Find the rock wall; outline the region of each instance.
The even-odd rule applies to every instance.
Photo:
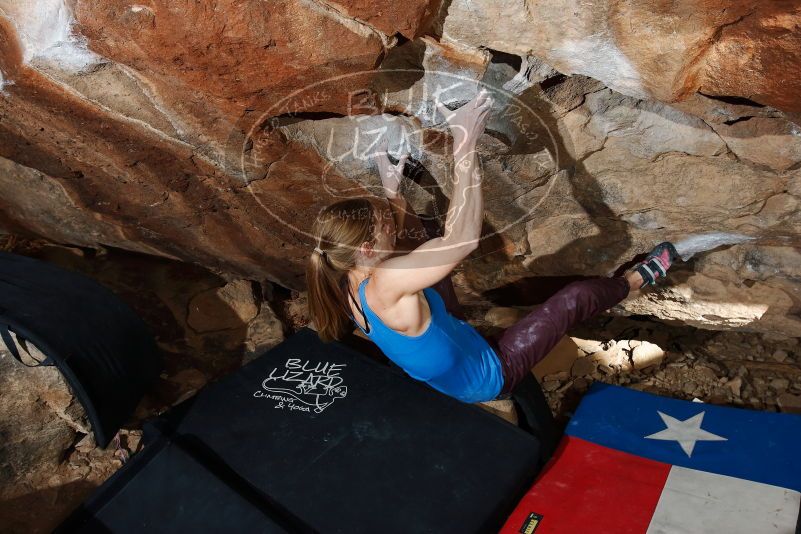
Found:
[[[752,330],[787,336],[801,336],[801,218],[797,209],[801,191],[801,84],[791,74],[801,66],[801,8],[796,1],[775,1],[768,6],[719,0],[654,4],[635,0],[490,2],[484,1],[414,2],[296,0],[102,3],[73,0],[0,0],[0,222],[64,243],[123,248],[200,264],[232,278],[268,279],[294,289],[303,289],[303,265],[313,244],[307,233],[319,209],[337,197],[379,193],[379,180],[369,156],[383,134],[394,140],[390,150],[411,149],[414,161],[406,194],[421,214],[442,221],[450,192],[449,138],[432,106],[436,100],[453,106],[468,100],[480,84],[493,89],[498,105],[480,145],[485,176],[485,240],[455,278],[464,297],[520,304],[531,302],[544,277],[605,274],[660,241],[709,232],[735,233],[751,240],[696,255],[662,287],[628,300],[618,311],[710,328]]]
[[[780,0],[766,4],[757,0],[680,0],[676,2],[656,2],[644,0],[608,0],[597,2],[582,0],[456,0],[443,3],[439,32],[444,40],[491,48],[521,55],[531,54],[543,59],[564,74],[582,74],[598,79],[611,88],[629,96],[679,102],[696,93],[711,96],[744,98],[791,112],[801,111],[801,81],[786,77],[787,69],[801,61],[801,6],[795,0]]]

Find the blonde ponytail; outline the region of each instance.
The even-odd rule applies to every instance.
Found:
[[[307,265],[306,273],[309,312],[320,338],[325,342],[341,339],[353,330],[354,326],[351,322],[347,288],[348,281],[347,276],[348,272],[355,267],[359,247],[365,242],[374,243],[376,217],[374,204],[368,198],[355,198],[336,202],[325,208],[314,223],[313,232],[317,240],[316,246]]]

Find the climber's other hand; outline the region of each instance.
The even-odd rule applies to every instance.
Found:
[[[388,142],[385,137],[379,146],[379,150],[374,156],[374,161],[376,162],[384,191],[387,198],[392,199],[397,196],[403,176],[403,171],[409,156],[409,153],[402,153],[398,158],[398,163],[393,165],[389,157]]]
[[[478,139],[483,132],[490,114],[491,108],[494,102],[485,89],[481,89],[475,98],[456,110],[451,112],[441,101],[436,103],[437,108],[444,117],[449,126],[454,142],[454,153],[474,150]]]

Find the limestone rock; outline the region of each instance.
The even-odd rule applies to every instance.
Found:
[[[640,0],[608,1],[589,3],[578,1],[535,0],[524,2],[509,0],[456,0],[443,5],[439,27],[444,40],[475,46],[483,46],[522,56],[532,54],[541,58],[564,74],[582,74],[597,79],[618,92],[638,98],[649,97],[668,102],[681,101],[694,93],[740,97],[788,111],[801,111],[801,82],[787,79],[783,74],[801,65],[801,37],[796,30],[801,19],[801,9],[791,0],[772,3],[769,8],[754,0],[735,4],[722,0],[704,4],[672,3],[657,6]]]
[[[293,291],[294,295],[292,299],[285,303],[283,311],[283,315],[291,331],[295,331],[305,326],[309,325],[308,296],[307,292],[298,293]],[[357,332],[361,332],[359,329]]]
[[[771,381],[770,386],[775,390],[780,393],[784,392],[789,387],[790,383],[789,379],[781,378],[777,378]]]
[[[578,348],[586,354],[591,354],[605,350],[606,344],[600,341],[594,340],[590,340],[573,337],[571,338]]]
[[[510,423],[516,425],[518,424],[518,415],[514,405],[514,401],[510,399],[506,400],[497,400],[478,403],[479,406],[489,412],[500,417]]]
[[[788,355],[786,351],[779,349],[774,352],[772,356],[775,361],[780,362],[780,363],[785,361],[786,360]]]
[[[546,392],[552,392],[557,390],[561,387],[559,381],[555,380],[547,380],[542,383],[542,389]]]
[[[2,40],[9,44],[0,53],[4,89],[0,95],[0,155],[50,175],[70,203],[98,221],[85,232],[101,241],[106,233],[129,249],[146,249],[148,253],[203,263],[257,278],[264,278],[264,265],[271,262],[270,277],[297,288],[302,277],[285,270],[288,256],[306,254],[302,236],[274,222],[287,207],[304,208],[295,195],[280,187],[269,190],[269,202],[254,197],[254,192],[244,188],[242,154],[250,150],[249,133],[272,116],[292,112],[347,112],[353,96],[369,85],[358,73],[371,69],[390,43],[372,29],[314,3],[267,6],[261,1],[237,6],[200,2],[185,10],[164,1],[141,6],[117,2],[101,6],[88,2],[74,2],[74,12],[60,1],[45,3],[2,1]],[[272,155],[270,178],[281,184],[280,175],[318,175],[323,165],[317,156],[293,148],[287,158],[282,144]],[[286,102],[281,98],[304,86],[313,88]]]
[[[96,213],[83,207],[80,202],[70,196],[64,186],[56,179],[38,171],[18,164],[10,160],[0,157],[0,185],[6,199],[15,199],[1,207],[0,219],[10,228],[47,237],[53,241],[88,247],[94,247],[101,243],[134,251],[160,255],[160,251],[136,239],[130,239],[123,227],[105,219]]]
[[[613,374],[620,371],[628,371],[633,368],[629,354],[628,344],[622,341],[618,342],[611,342],[605,345],[605,349],[586,356],[596,363],[599,370],[605,374]]]
[[[708,322],[714,322],[717,328],[740,328],[746,325],[757,326],[767,332],[791,332],[798,328],[799,321],[785,312],[793,303],[794,285],[789,281],[796,276],[796,260],[787,260],[798,256],[797,250],[786,247],[762,247],[750,245],[741,245],[724,250],[708,253],[696,266],[697,272],[692,274],[682,283],[668,285],[653,292],[642,292],[624,303],[625,310],[636,314],[638,310],[642,311],[644,302],[659,302],[665,317],[703,328],[711,326]],[[695,305],[704,299],[703,312]],[[723,294],[729,295],[726,300],[721,300]],[[753,280],[746,283],[742,280]]]
[[[586,126],[592,136],[625,145],[626,149],[638,158],[652,160],[664,149],[699,156],[716,156],[727,151],[726,145],[704,121],[658,102],[642,101],[612,93],[609,89],[588,94],[584,111],[589,122]]]
[[[739,397],[741,392],[742,382],[742,377],[736,377],[726,382],[725,386],[730,389],[730,390],[734,396]]]
[[[664,350],[657,345],[656,344],[645,341],[633,348],[631,353],[631,357],[635,369],[644,369],[654,365],[658,365],[663,359],[665,354]]]
[[[245,340],[246,353],[243,360],[243,364],[264,353],[284,340],[284,328],[283,324],[267,302],[262,302],[260,308],[259,312],[248,325]]]
[[[575,377],[579,377],[591,375],[595,372],[597,365],[593,359],[589,357],[585,357],[581,358],[578,358],[574,363],[571,370],[571,375]]]
[[[699,117],[711,126],[724,123],[732,124],[737,121],[754,117],[776,118],[780,119],[793,117],[798,114],[786,114],[769,106],[765,106],[756,102],[741,98],[716,97],[704,95],[700,93],[695,93],[680,102],[673,102],[671,105],[685,112]]]
[[[401,3],[384,0],[337,0],[331,4],[341,7],[347,15],[363,21],[389,35],[400,33],[406,37],[411,39],[421,34],[433,13],[431,0],[417,0]]]
[[[694,395],[699,385],[694,382],[690,381],[691,382],[686,382],[683,386],[683,392],[688,395]]]
[[[554,82],[542,87],[542,97],[546,100],[554,107],[555,114],[560,117],[584,103],[587,95],[607,89],[602,83],[595,79],[581,75],[575,75],[573,76],[563,76]]]
[[[188,325],[197,332],[208,332],[241,328],[255,318],[259,311],[251,282],[246,280],[235,280],[220,288],[216,288],[205,291],[195,296],[189,304],[189,314],[187,319]]]
[[[389,51],[380,67],[379,74],[373,82],[374,89],[381,97],[379,112],[398,112],[417,117],[424,125],[429,126],[442,122],[443,118],[436,113],[435,102],[456,105],[469,101],[477,94],[479,82],[486,74],[491,54],[481,50],[440,43],[430,38],[423,38],[408,42]]]
[[[56,367],[25,367],[12,357],[4,348],[0,352],[0,434],[3,438],[0,442],[0,500],[12,496],[15,488],[27,479],[36,477],[48,471],[53,472],[61,462],[63,454],[75,440],[76,430],[68,421],[58,415],[45,399],[57,397],[73,398],[68,386]]]
[[[266,110],[297,89],[322,82],[317,99],[294,111],[340,111],[346,109],[349,85],[361,83],[358,77],[340,77],[331,88],[324,81],[358,70],[370,70],[383,50],[384,38],[371,27],[343,16],[322,4],[293,0],[289,2],[234,1],[202,2],[185,5],[159,0],[140,6],[119,0],[101,4],[82,0],[75,2],[74,13],[80,33],[86,37],[89,48],[101,56],[131,68],[136,76],[156,90],[163,109],[170,110],[170,118],[186,125],[185,131],[195,130],[218,141],[225,141],[234,125],[230,118],[239,119],[247,107]]]
[[[176,405],[194,396],[208,381],[204,373],[196,369],[184,369],[174,375],[169,377],[169,383],[176,399],[171,404]]]
[[[778,398],[778,405],[780,409],[784,412],[794,413],[801,414],[801,395],[795,395],[788,393],[782,393]]]
[[[801,127],[789,121],[779,118],[752,117],[736,121],[732,124],[725,123],[714,125],[715,130],[738,157],[780,171],[786,170],[801,162]]]
[[[577,358],[581,357],[583,353],[574,340],[568,336],[564,336],[551,351],[536,365],[532,371],[535,376],[540,380],[549,375],[553,379],[562,381],[569,378],[571,375],[570,371]]]

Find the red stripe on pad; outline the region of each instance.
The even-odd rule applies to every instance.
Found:
[[[591,443],[576,437],[566,436],[543,472],[512,514],[501,531],[506,534],[525,532],[522,528],[532,513],[542,516],[535,529],[529,528],[529,534],[568,534],[585,532],[619,534],[641,534],[646,532],[672,466]]]

